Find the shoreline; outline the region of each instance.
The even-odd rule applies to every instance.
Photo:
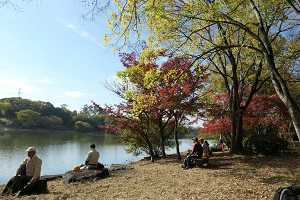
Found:
[[[14,128],[6,127],[0,126],[0,135],[2,131],[3,132],[11,132],[9,133],[18,132],[37,132],[35,133],[44,132],[58,132],[56,133],[62,132],[66,132],[76,134],[74,133],[93,134],[105,134],[105,132],[79,132],[72,129],[57,130],[55,129],[30,129]]]

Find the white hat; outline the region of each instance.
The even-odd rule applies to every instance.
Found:
[[[36,152],[36,148],[34,147],[30,147],[25,151],[30,152]]]

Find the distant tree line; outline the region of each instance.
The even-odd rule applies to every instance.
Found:
[[[107,124],[111,123],[106,119],[106,114],[102,112],[97,111],[93,105],[84,105],[80,112],[75,111],[71,111],[68,109],[66,104],[64,104],[59,107],[55,107],[50,102],[38,101],[34,101],[29,99],[25,99],[17,97],[13,97],[9,98],[4,98],[0,99],[0,120],[1,124],[15,128],[34,128],[57,129],[61,130],[68,129],[73,129],[81,132],[92,131],[103,131],[99,126],[99,124]]]

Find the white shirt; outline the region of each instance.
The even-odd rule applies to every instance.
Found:
[[[86,160],[88,163],[93,165],[98,164],[98,160],[100,156],[98,151],[97,151],[94,149],[92,149],[92,150],[88,152],[88,154],[86,158]]]
[[[209,152],[209,148],[207,144],[207,143],[204,142],[202,147],[203,149],[203,153],[208,153]]]
[[[32,180],[33,179],[36,179],[41,176],[40,175],[42,162],[42,160],[40,158],[35,155],[34,155],[31,160],[30,157],[28,157],[22,162],[17,170],[16,175],[18,175],[21,169],[25,164],[26,166],[26,176],[30,177],[33,176]]]

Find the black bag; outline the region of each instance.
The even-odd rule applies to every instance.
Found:
[[[97,169],[103,169],[104,167],[104,165],[98,162]]]
[[[300,200],[300,185],[296,184],[293,185],[288,187],[283,188],[279,188],[277,189],[273,198],[273,200]]]

